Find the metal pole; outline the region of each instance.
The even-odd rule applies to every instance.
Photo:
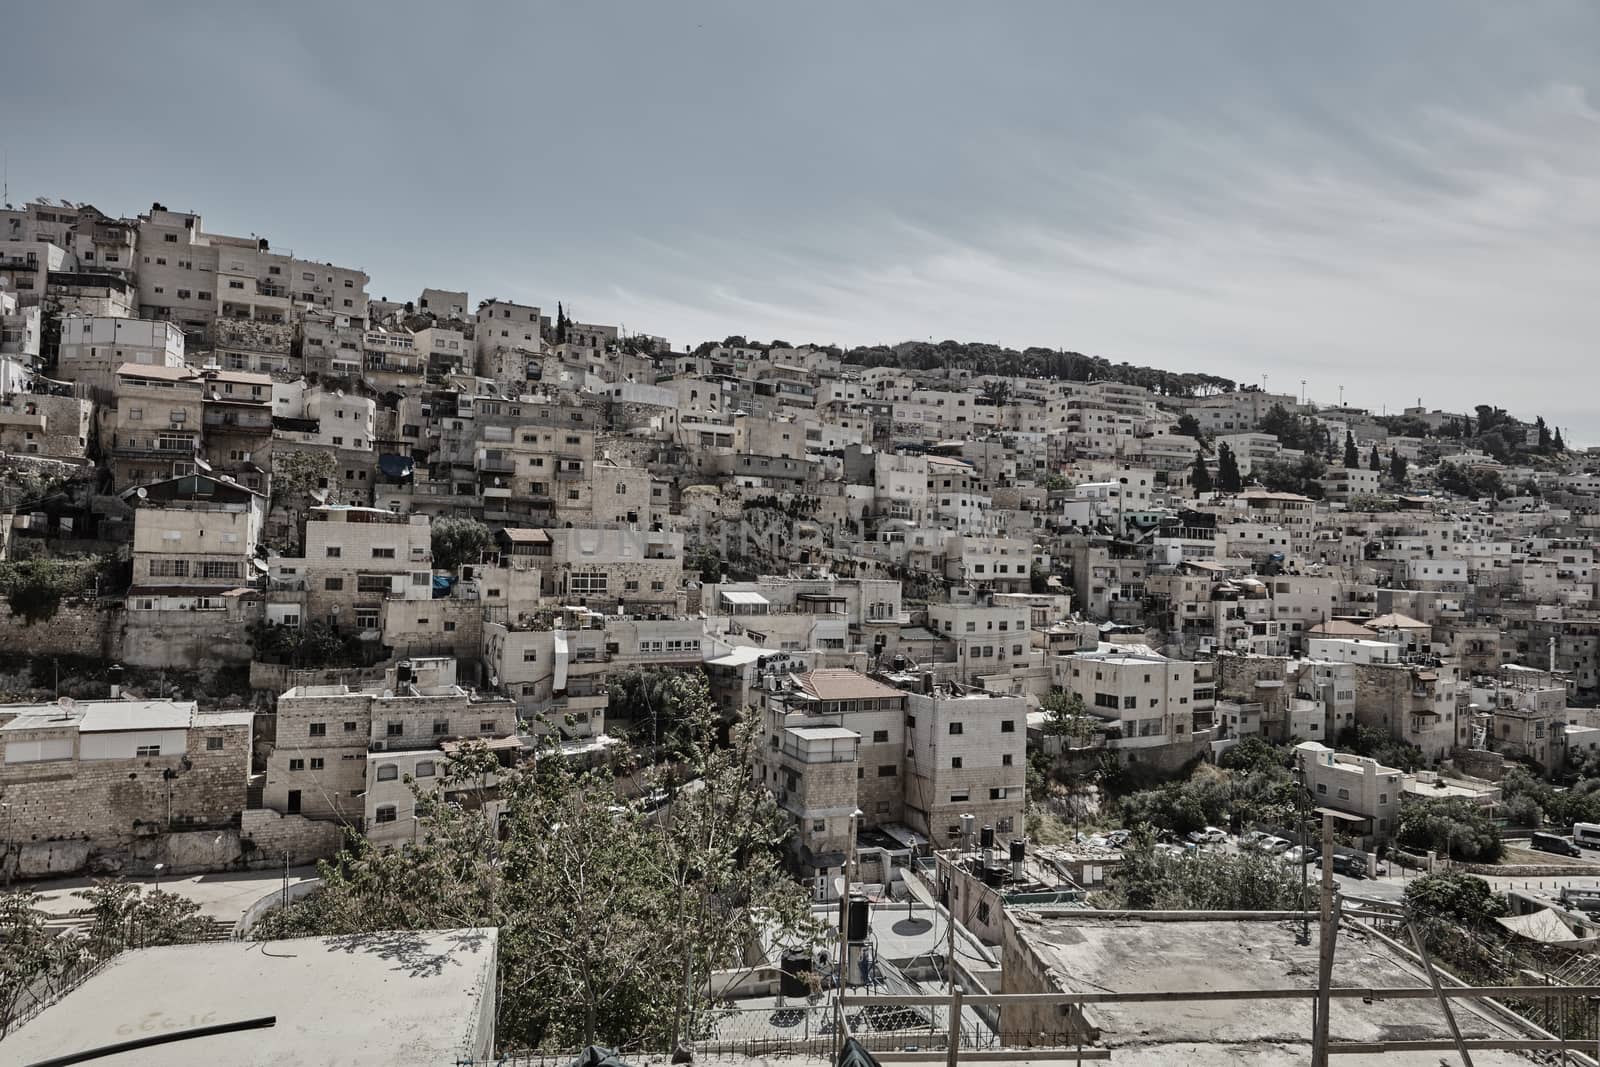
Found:
[[[1330,991],[1331,987],[1337,922],[1334,893],[1335,889],[1332,864],[1333,854],[1333,816],[1325,810],[1322,825],[1322,863],[1321,930],[1319,949],[1319,979],[1315,1013],[1313,1021],[1313,1067],[1328,1067]]]
[[[845,1018],[842,1000],[846,987],[848,967],[848,936],[849,906],[852,876],[852,867],[856,849],[857,831],[857,818],[860,813],[858,809],[850,815],[847,839],[848,843],[842,866],[842,883],[840,896],[838,961],[836,995],[840,1005],[836,1035],[836,1056],[842,1054],[845,1037]]]
[[[950,1015],[947,1040],[946,1067],[957,1067],[959,1055],[961,1010],[962,1002],[962,994],[959,988],[953,987],[951,995],[949,1009]]]
[[[1423,937],[1414,919],[1408,919],[1407,926],[1416,951],[1431,985],[1436,994],[1452,1037],[1455,1042],[1464,1067],[1473,1067],[1473,1063],[1460,1030],[1453,1010],[1447,998],[1443,996],[1441,984],[1427,951]],[[1562,1037],[1564,1041],[1564,1024]],[[1566,1056],[1563,1050],[1563,1061]]]

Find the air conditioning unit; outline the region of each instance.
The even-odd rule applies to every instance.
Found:
[[[382,740],[375,740],[370,743],[371,750],[377,752],[382,752],[386,751],[386,742]]]

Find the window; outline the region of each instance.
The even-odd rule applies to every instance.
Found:
[[[342,555],[342,546],[325,546],[325,558],[340,558]]]
[[[375,547],[371,549],[372,558],[379,559],[394,559],[396,555],[396,550],[392,547]]]
[[[343,579],[338,577],[330,577],[325,579],[324,587],[326,591],[338,591],[343,589]]]
[[[386,722],[386,736],[391,737],[396,737],[403,736],[404,730],[403,723],[397,722]]]
[[[951,735],[961,735],[963,732],[963,723],[959,722],[950,722],[948,729],[948,733]]]
[[[523,662],[538,662],[538,654],[537,649],[529,648],[523,650],[522,658]]]
[[[813,820],[812,825],[812,831],[815,833],[822,833],[826,831],[826,820]]]
[[[447,720],[436,720],[432,722],[432,732],[433,736],[442,736],[449,733],[449,724]]]
[[[242,563],[235,561],[216,561],[209,560],[200,562],[198,578],[219,578],[236,579],[240,577]]]
[[[388,593],[391,588],[391,580],[388,576],[380,575],[359,575],[357,581],[357,591],[361,593]]]
[[[289,771],[294,772],[303,771],[305,767],[305,763],[304,759],[298,758],[293,758],[288,761],[288,767]]]
[[[206,740],[206,747],[207,751],[221,751],[224,747],[224,739],[219,737],[208,737]]]
[[[572,594],[606,594],[608,585],[608,576],[603,572],[593,572],[589,573],[575,573],[570,576],[569,589]]]
[[[326,737],[326,723],[322,722],[313,722],[308,724],[308,736],[313,737]]]
[[[396,807],[393,805],[385,805],[377,808],[375,812],[374,821],[379,824],[392,823],[396,821]]]
[[[963,758],[959,756],[951,757],[951,769],[961,769],[963,765]]]
[[[1007,790],[1004,786],[999,788],[991,788],[989,792],[989,796],[991,800],[1007,799]]]
[[[877,776],[880,778],[887,778],[896,777],[898,769],[896,765],[879,765],[877,769]]]
[[[1002,766],[1013,766],[1013,754],[1008,753],[1002,755]]]
[[[495,720],[480,720],[479,732],[487,734],[496,732],[497,725]]]
[[[414,768],[413,777],[418,778],[432,777],[436,775],[435,762],[431,760],[423,760],[416,763]]]
[[[875,730],[873,734],[873,743],[884,743],[888,741],[888,730]]]
[[[1319,795],[1325,795],[1327,792],[1327,787],[1325,783],[1317,783],[1316,790]]]
[[[1002,720],[1000,724],[1001,732],[1004,733],[1010,733],[1015,732],[1015,720]]]
[[[456,630],[456,622],[446,620],[443,625],[444,632],[452,632]]]
[[[969,798],[969,793],[964,791],[962,792],[950,794],[950,802],[955,803],[967,802]]]
[[[310,759],[310,769],[314,771],[324,769],[325,761],[323,757],[314,757]]]

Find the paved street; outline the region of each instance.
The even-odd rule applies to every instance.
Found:
[[[258,899],[283,887],[285,880],[282,869],[244,872],[231,872],[168,877],[160,880],[160,890],[180,895],[199,903],[202,915],[230,921],[236,920]],[[41,909],[51,914],[63,914],[85,906],[85,901],[74,893],[92,885],[94,880],[81,878],[45,881],[23,885],[42,895]],[[308,866],[289,868],[288,884],[292,885],[316,878],[316,867]],[[151,888],[156,886],[155,878],[131,877],[126,881]]]

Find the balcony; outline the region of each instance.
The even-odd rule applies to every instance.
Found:
[[[581,467],[577,469],[570,469],[565,466],[560,466],[556,472],[556,477],[561,480],[583,480],[586,476],[586,472]]]
[[[485,456],[478,459],[477,464],[478,470],[482,472],[503,473],[515,473],[516,469],[515,460],[510,458],[493,458]]]

